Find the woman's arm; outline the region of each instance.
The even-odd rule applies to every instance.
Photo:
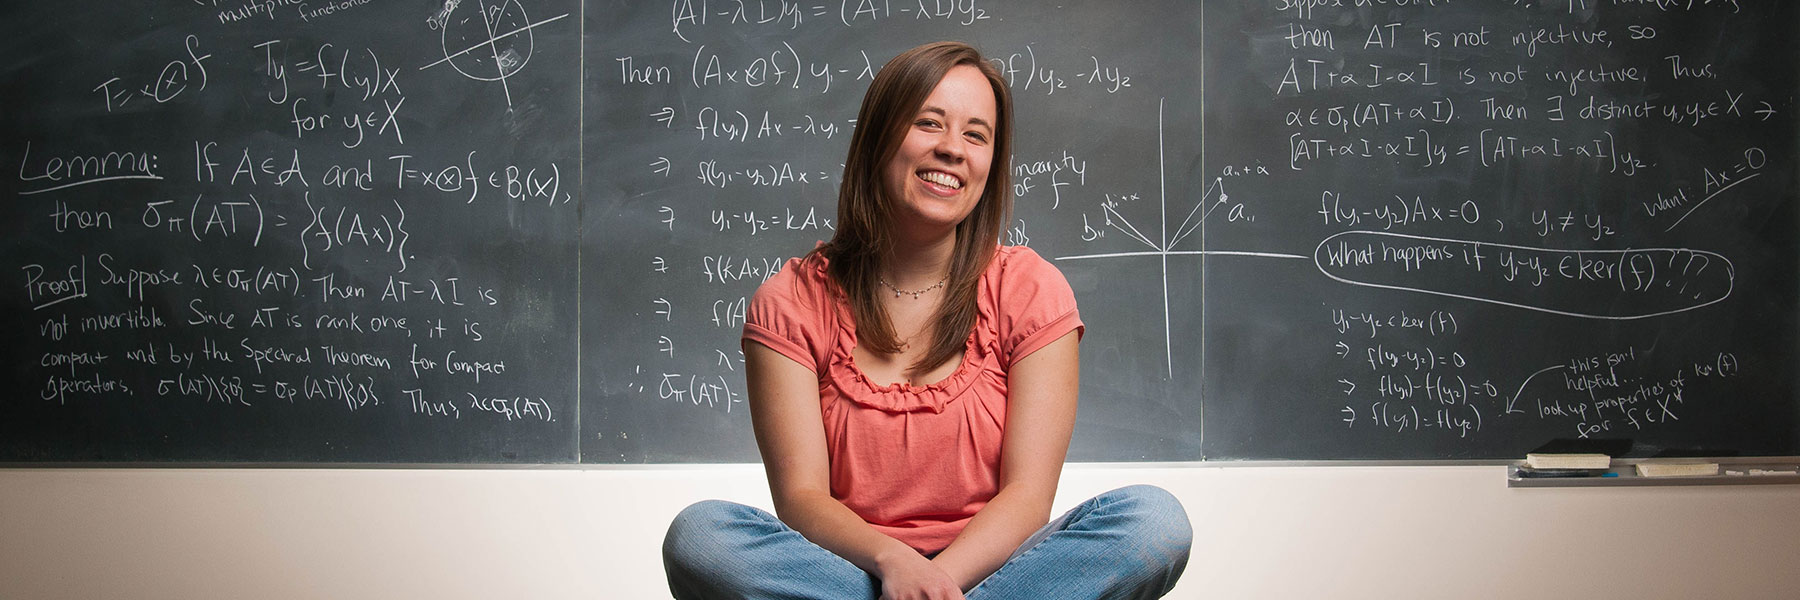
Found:
[[[884,599],[959,599],[963,597],[955,581],[909,546],[872,528],[851,510],[830,495],[829,464],[816,374],[802,365],[758,342],[744,343],[753,426],[778,516],[781,520],[813,542],[881,579]]]
[[[1047,522],[1076,418],[1079,381],[1078,333],[1073,331],[1015,362],[1008,375],[1009,400],[1002,444],[998,493],[969,523],[950,546],[933,559],[966,591],[1002,566],[1011,553],[1028,537]]]

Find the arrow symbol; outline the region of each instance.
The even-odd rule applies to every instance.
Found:
[[[675,114],[675,110],[671,107],[666,106],[651,115],[658,121],[662,123],[667,127],[671,127]]]
[[[1346,379],[1339,379],[1338,382],[1344,384],[1349,387],[1343,392],[1347,395],[1350,395],[1357,387],[1354,383]]]
[[[1341,358],[1347,357],[1350,350],[1349,346],[1345,342],[1339,341],[1334,345],[1338,348],[1337,355]]]
[[[1524,413],[1527,411],[1514,409],[1515,404],[1522,395],[1525,388],[1533,378],[1548,372],[1564,368],[1561,364],[1540,370],[1525,378],[1515,393],[1507,402],[1503,414]]]
[[[659,156],[657,160],[649,164],[654,168],[652,172],[663,174],[667,177],[671,167],[671,161],[666,157],[661,157]]]

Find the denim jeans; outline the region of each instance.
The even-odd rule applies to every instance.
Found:
[[[1162,597],[1175,585],[1188,560],[1192,531],[1184,509],[1174,496],[1154,486],[1131,486],[1102,494],[1083,503],[1046,525],[1023,542],[1002,567],[967,593],[968,600],[1021,599],[1126,599]],[[680,600],[734,598],[874,599],[880,595],[880,581],[851,563],[814,544],[764,510],[714,499],[689,506],[672,522],[663,547],[665,568],[673,596]]]

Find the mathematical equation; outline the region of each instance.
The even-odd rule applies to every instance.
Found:
[[[299,432],[319,410],[360,415],[349,428],[319,434],[338,443],[377,435],[391,418],[569,428],[574,420],[573,361],[545,361],[542,346],[572,356],[576,341],[551,322],[574,311],[573,303],[548,301],[577,278],[534,266],[574,260],[579,141],[548,122],[518,120],[513,101],[529,101],[537,116],[570,123],[580,120],[575,101],[544,97],[551,81],[578,82],[578,69],[526,65],[531,54],[575,56],[578,46],[513,45],[536,32],[577,30],[572,20],[522,18],[528,2],[504,2],[490,10],[457,2],[421,9],[360,3],[203,3],[150,10],[154,30],[106,44],[46,48],[42,64],[72,73],[48,79],[22,67],[34,90],[16,107],[25,126],[0,152],[16,169],[6,189],[17,195],[8,221],[21,243],[3,254],[14,275],[15,321],[29,324],[18,373],[38,391],[38,402],[23,404],[31,419],[52,421],[105,411],[142,415],[149,424],[208,407],[228,412],[223,423],[263,423],[276,414]],[[472,70],[460,49],[438,46],[485,22],[484,40],[512,53],[495,88],[474,86],[449,64]],[[378,36],[363,24],[370,20],[386,23]],[[404,442],[384,452],[410,453]]]

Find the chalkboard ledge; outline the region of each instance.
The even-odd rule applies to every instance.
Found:
[[[1800,484],[1800,457],[1723,457],[1719,458],[1679,458],[1680,463],[1706,463],[1719,465],[1718,475],[1647,477],[1639,474],[1638,465],[1675,462],[1669,459],[1629,459],[1615,460],[1610,468],[1592,475],[1557,477],[1528,477],[1521,474],[1522,461],[1509,464],[1506,473],[1508,488],[1630,487],[1736,485]]]

